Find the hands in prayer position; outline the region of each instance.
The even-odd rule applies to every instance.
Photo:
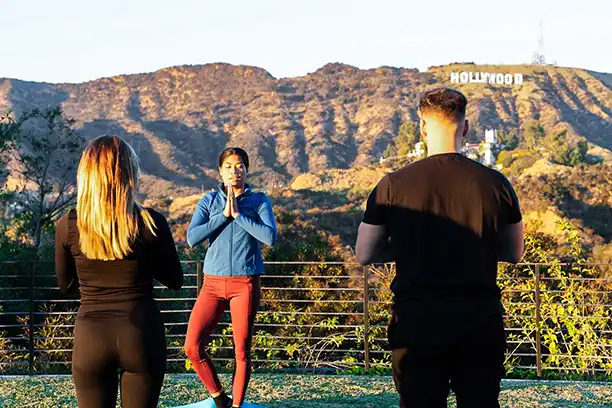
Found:
[[[235,219],[239,214],[239,207],[232,187],[230,186],[228,189],[228,194],[225,208],[223,213],[226,218],[230,218],[230,216]]]

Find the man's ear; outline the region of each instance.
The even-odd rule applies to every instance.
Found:
[[[469,124],[469,120],[467,119],[465,119],[464,128],[462,134],[462,138],[464,138],[466,137],[468,133],[470,128]]]
[[[419,124],[420,132],[421,136],[424,138],[427,136],[426,123],[424,118],[422,117],[421,116]]]

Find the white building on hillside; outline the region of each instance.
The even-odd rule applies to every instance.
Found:
[[[479,146],[481,146],[477,143],[467,143],[467,142],[463,145],[462,152],[463,154],[470,159],[480,161],[479,152]]]
[[[495,164],[496,158],[492,150],[497,146],[497,131],[494,129],[485,129],[485,138],[483,148],[484,148],[483,155],[483,163],[488,166],[492,166]]]
[[[488,166],[493,167],[496,161],[496,157],[494,151],[500,147],[497,138],[497,129],[486,129],[484,139],[481,143],[465,143],[462,149],[462,153],[466,156],[474,160],[476,160]]]
[[[425,155],[425,143],[422,141],[420,141],[416,143],[413,151],[407,154],[407,157],[411,158],[416,157],[421,157]]]

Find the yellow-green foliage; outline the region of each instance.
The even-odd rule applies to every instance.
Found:
[[[511,372],[515,365],[535,365],[536,335],[539,330],[542,352],[541,363],[543,369],[564,373],[585,375],[612,374],[612,341],[610,321],[610,309],[612,284],[600,277],[600,270],[595,266],[585,266],[586,258],[577,233],[568,222],[560,221],[557,225],[565,238],[571,258],[563,265],[558,258],[551,259],[545,236],[535,234],[526,236],[526,256],[530,262],[547,264],[500,268],[500,284],[503,290],[503,298],[507,313],[506,324],[508,331],[509,354],[506,365]],[[539,306],[539,319],[536,315],[536,295]],[[539,275],[539,284],[536,292],[536,275]]]
[[[368,329],[364,325],[364,268],[354,265],[329,263],[335,259],[328,241],[318,236],[302,237],[299,223],[292,223],[295,244],[278,254],[279,259],[307,261],[320,258],[319,263],[296,265],[267,265],[267,276],[263,280],[265,302],[261,304],[253,346],[254,358],[260,369],[281,369],[301,367],[311,370],[322,369],[356,374],[364,372],[365,339],[369,346],[370,373],[389,373],[390,363],[386,339],[391,297],[389,286],[395,272],[393,264],[368,269]],[[506,365],[510,372],[526,367],[536,370],[536,332],[541,342],[541,364],[544,371],[588,376],[612,374],[610,311],[612,283],[600,278],[600,269],[586,265],[587,254],[583,250],[578,233],[566,221],[559,221],[559,235],[554,237],[530,228],[527,235],[524,261],[532,264],[517,267],[501,266],[499,272],[499,283],[503,291],[509,347]],[[66,370],[65,362],[69,362],[74,314],[56,314],[60,306],[38,309],[43,318],[36,320],[33,367],[37,373]],[[0,338],[0,362],[28,361],[29,318],[22,316],[17,340],[9,340],[4,333]],[[219,334],[210,345],[210,354],[220,362],[220,368],[231,370],[233,366],[232,332],[228,314],[214,333]],[[178,362],[169,366],[171,371],[191,369],[182,349],[184,339],[175,333],[169,339],[169,357]],[[558,259],[558,237],[563,237],[566,258]],[[176,310],[189,310],[192,303],[186,301],[172,307]],[[181,313],[177,321],[186,321],[189,312]],[[536,316],[536,296],[539,304],[539,320]],[[540,277],[536,293],[536,273]]]
[[[514,149],[516,150],[508,151],[504,150],[498,155],[497,163],[503,165],[502,172],[508,176],[513,175],[519,175],[526,169],[535,163],[538,158],[538,155],[532,151],[527,149]]]

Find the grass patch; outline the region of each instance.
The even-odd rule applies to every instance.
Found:
[[[305,375],[261,374],[253,376],[247,397],[249,401],[276,408],[385,408],[398,406],[398,400],[391,377],[355,376],[321,376]],[[540,407],[580,407],[587,408],[612,406],[612,383],[565,382],[545,381],[523,381],[505,380],[503,386],[500,401],[502,407],[515,408]],[[12,407],[77,407],[72,379],[68,376],[60,377],[0,378],[0,406],[5,408]],[[194,375],[168,375],[161,394],[159,407],[170,407],[192,403],[207,398],[205,389]],[[224,386],[229,387],[231,379],[229,375],[222,375]],[[456,407],[454,396],[449,397],[449,407]]]

